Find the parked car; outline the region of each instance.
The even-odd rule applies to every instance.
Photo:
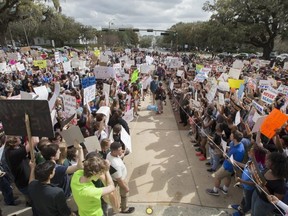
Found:
[[[288,54],[286,53],[282,53],[284,54],[281,54],[276,57],[276,61],[281,62],[283,62],[288,61]]]
[[[247,53],[240,53],[236,55],[235,54],[235,58],[239,59],[244,60],[249,58],[249,54]]]
[[[232,58],[233,57],[231,53],[223,52],[221,53],[220,53],[216,56],[219,57],[220,59],[227,58]]]

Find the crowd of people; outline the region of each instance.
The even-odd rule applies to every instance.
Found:
[[[180,124],[187,128],[199,160],[204,161],[207,166],[207,172],[215,174],[213,187],[206,190],[209,195],[219,196],[219,191],[227,195],[233,177],[243,190],[243,198],[240,204],[230,204],[236,211],[233,215],[244,215],[251,210],[252,216],[269,215],[276,211],[280,214],[285,214],[286,190],[286,181],[288,173],[287,149],[288,141],[288,132],[286,127],[288,98],[288,80],[286,66],[258,59],[244,60],[208,58],[201,56],[184,54],[132,52],[128,49],[122,52],[100,51],[82,51],[78,52],[67,50],[61,53],[46,54],[27,49],[22,52],[1,52],[1,80],[0,91],[2,100],[21,99],[22,91],[34,95],[38,86],[46,86],[49,100],[55,93],[56,86],[60,84],[60,92],[53,107],[56,112],[56,120],[53,124],[54,137],[33,137],[29,147],[27,137],[6,135],[3,124],[1,140],[2,148],[0,186],[6,205],[18,205],[10,185],[14,183],[19,191],[25,196],[27,205],[32,207],[34,215],[108,215],[108,204],[116,212],[133,213],[136,208],[127,206],[127,198],[129,190],[126,178],[127,170],[123,160],[132,151],[121,138],[122,130],[130,134],[127,116],[132,110],[132,118],[138,116],[138,108],[147,95],[151,93],[153,109],[157,115],[161,115],[168,96],[171,102],[176,115],[179,111]],[[102,150],[89,151],[84,142],[65,143],[61,132],[72,125],[77,125],[85,138],[96,135]],[[75,98],[74,118],[63,126],[68,117],[65,108],[65,94]],[[95,96],[87,98],[84,81],[95,76]],[[78,207],[78,212],[71,212],[65,200],[72,195]],[[267,119],[276,112],[275,122],[283,122],[265,129],[264,124],[273,125],[273,122],[259,122],[265,115]],[[98,113],[101,107],[109,107],[109,114]],[[34,62],[45,61],[45,68]],[[35,158],[31,157],[32,150],[35,154]],[[102,69],[106,71],[98,77]]]

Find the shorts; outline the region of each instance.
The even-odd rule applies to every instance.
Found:
[[[226,170],[225,170],[223,166],[222,166],[216,171],[215,176],[215,178],[220,179],[220,180],[226,178],[230,179],[232,178],[232,174],[234,174],[230,172]]]

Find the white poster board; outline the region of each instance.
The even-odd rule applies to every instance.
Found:
[[[101,106],[97,111],[96,113],[100,113],[105,115],[106,117],[105,125],[106,124],[107,125],[109,121],[110,115],[111,110],[110,107],[106,106]]]
[[[35,92],[38,96],[37,100],[47,100],[48,98],[48,94],[49,94],[47,89],[46,86],[39,86],[41,87],[37,87],[33,88]]]
[[[68,72],[72,72],[71,61],[67,61],[69,62],[63,62],[63,66],[64,72],[66,75]]]
[[[64,112],[65,116],[68,117],[73,116],[71,115],[76,114],[76,97],[69,95],[64,94],[63,96]]]
[[[134,108],[131,109],[126,112],[125,113],[123,117],[122,118],[128,123],[132,121],[133,121],[134,118],[133,113]]]
[[[116,74],[115,69],[114,71],[113,67],[100,66],[96,66],[94,69],[94,74],[97,80],[98,79],[107,79],[111,77],[111,78],[115,78]]]
[[[84,89],[84,94],[83,92],[84,98],[84,102],[83,100],[84,105],[88,104],[91,101],[95,99],[96,95],[96,84],[93,85],[85,88]]]
[[[124,144],[127,149],[129,149],[130,153],[132,153],[132,149],[131,138],[130,136],[123,127],[124,126],[120,126],[122,127],[120,137],[121,140]]]
[[[238,80],[241,73],[241,69],[230,68],[230,70],[228,76],[234,79]]]
[[[101,151],[101,146],[99,141],[97,137],[98,136],[91,136],[86,138],[85,137],[85,141],[84,143],[86,147],[88,152],[90,153],[91,152],[95,152],[95,150]]]

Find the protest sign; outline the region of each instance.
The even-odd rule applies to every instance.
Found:
[[[33,63],[34,66],[37,66],[41,69],[45,69],[47,66],[47,61],[45,60],[34,60]]]
[[[218,94],[219,100],[219,104],[221,105],[225,105],[225,103],[224,94],[219,92]]]
[[[103,52],[100,54],[100,61],[103,62],[107,63],[109,60],[109,56],[105,54],[107,53]]]
[[[233,63],[232,68],[237,69],[243,70],[241,69],[244,67],[244,63],[240,60],[235,60]],[[236,78],[234,79],[240,79],[238,78],[240,77]]]
[[[134,70],[131,76],[131,83],[134,83],[138,80],[139,76],[139,72],[137,68],[136,70]]]
[[[23,63],[21,64],[22,63],[17,63],[16,66],[17,70],[21,72],[21,71],[25,71],[25,67]]]
[[[256,110],[260,112],[262,114],[264,111],[264,107],[259,104],[255,101],[253,99],[252,104]]]
[[[94,69],[94,74],[97,80],[98,79],[104,79],[115,78],[115,74],[116,75],[114,68],[113,70],[113,67],[100,66],[96,66]]]
[[[61,60],[60,53],[59,52],[55,52],[54,56],[55,58],[55,63],[58,64],[62,61]]]
[[[239,110],[236,114],[234,122],[234,123],[237,127],[241,122],[241,119],[240,112]]]
[[[123,127],[122,125],[121,128],[122,126],[121,131],[120,138],[123,143],[124,143],[126,149],[127,148],[130,152],[131,153],[132,153],[132,149],[131,138],[130,136]]]
[[[6,55],[4,51],[2,50],[0,50],[0,58],[4,58]]]
[[[240,88],[241,84],[244,84],[244,80],[229,79],[228,78],[228,82],[231,89],[232,88],[236,89]]]
[[[44,100],[0,100],[0,118],[2,122],[4,129],[6,135],[27,136],[27,132],[25,122],[25,113],[29,116],[31,132],[32,136],[47,137],[54,137],[54,133],[48,103],[48,101]]]
[[[174,57],[170,57],[168,58],[167,56],[166,60],[166,64],[168,68],[174,68],[176,69],[181,67],[182,66],[182,62],[178,59],[180,58]]]
[[[101,146],[99,141],[97,137],[98,136],[89,136],[91,137],[86,137],[84,143],[86,147],[88,152],[90,153],[91,152],[95,152],[95,150],[100,151],[101,151]]]
[[[287,95],[288,93],[288,86],[281,84],[278,88],[277,90],[279,93]]]
[[[140,66],[140,73],[145,73],[145,74],[149,73],[150,69],[150,65],[142,64]]]
[[[31,49],[29,46],[27,47],[21,47],[20,50],[21,53],[26,53],[30,51]]]
[[[8,53],[7,56],[9,61],[12,60],[13,60],[17,61],[18,59],[18,54],[16,53]]]
[[[77,126],[72,125],[66,130],[64,130],[60,132],[62,136],[65,141],[67,146],[72,146],[76,143],[75,142],[81,143],[85,141],[85,140],[82,133],[81,132],[80,128]]]
[[[76,114],[76,98],[73,96],[64,94],[63,96],[63,100],[64,110],[65,117],[69,117],[74,114]]]
[[[179,77],[183,77],[181,76],[185,73],[184,72],[183,70],[177,70],[176,76]]]
[[[218,89],[222,91],[228,91],[229,92],[230,91],[230,87],[228,82],[219,81],[218,85]]]
[[[268,104],[272,104],[274,101],[277,95],[277,94],[274,93],[274,92],[267,90],[266,90],[262,93],[261,100]]]
[[[122,117],[125,121],[129,123],[129,122],[133,121],[134,118],[133,113],[133,108],[132,108],[126,112],[125,113],[123,117]]]
[[[225,141],[221,138],[221,145],[224,153],[225,152],[226,153],[227,146],[227,142]]]
[[[110,112],[111,110],[109,106],[101,106],[97,111],[96,113],[100,113],[105,115],[106,117],[105,125],[106,124],[107,125],[109,121],[110,116]]]
[[[260,80],[259,83],[258,87],[261,89],[268,89],[269,87],[270,85],[271,87],[271,82],[268,80]]]
[[[204,65],[202,65],[196,64],[196,73],[199,73],[202,68],[204,68]]]
[[[39,95],[38,96],[37,100],[47,100],[48,98],[48,94],[49,94],[47,89],[46,86],[39,86],[41,87],[37,87],[33,88],[35,93],[37,94],[35,95]]]
[[[84,88],[84,94],[83,92],[84,98],[83,102],[84,104],[85,105],[91,101],[95,99],[96,95],[96,84],[95,84],[91,86],[89,86],[86,88]]]
[[[252,121],[256,123],[257,121],[257,120],[262,116],[257,113],[259,112],[255,112],[253,117],[252,120]]]
[[[104,83],[103,84],[103,92],[105,95],[106,105],[108,105],[109,104],[109,100],[110,90],[111,85]]]
[[[244,84],[241,84],[239,89],[238,92],[238,96],[237,94],[239,101],[243,96],[245,88]]]
[[[228,74],[224,73],[222,73],[218,78],[217,80],[224,82],[226,82],[228,80],[229,76]]]
[[[151,65],[153,63],[154,59],[154,58],[150,56],[146,56],[145,59],[146,59],[146,63],[149,65]]]
[[[241,69],[230,68],[228,76],[236,80],[238,80],[241,73]]]
[[[4,73],[7,72],[7,66],[6,62],[2,62],[1,64],[0,62],[0,73]]]
[[[207,100],[208,98],[208,100],[210,104],[214,99],[215,95],[217,91],[217,85],[213,85],[210,90],[206,95]]]
[[[51,112],[58,97],[60,93],[60,86],[59,82],[56,82],[54,86],[54,91],[52,97],[49,101],[49,105],[50,111]]]
[[[288,62],[285,62],[283,68],[284,70],[288,70]]]
[[[277,109],[273,109],[272,111],[267,117],[264,121],[261,127],[261,133],[270,139],[275,135],[277,129],[281,128],[283,125],[283,124],[287,122],[288,118],[288,116],[287,116],[279,110]]]
[[[262,124],[267,116],[266,114],[265,116],[263,116],[257,119],[256,123],[255,123],[251,132],[254,133],[259,131],[261,127]]]
[[[21,91],[20,92],[20,96],[22,100],[32,100],[33,99],[33,95],[27,92]]]
[[[61,63],[63,64],[63,69],[65,74],[69,73],[67,72],[72,72],[71,61],[69,61]]]

